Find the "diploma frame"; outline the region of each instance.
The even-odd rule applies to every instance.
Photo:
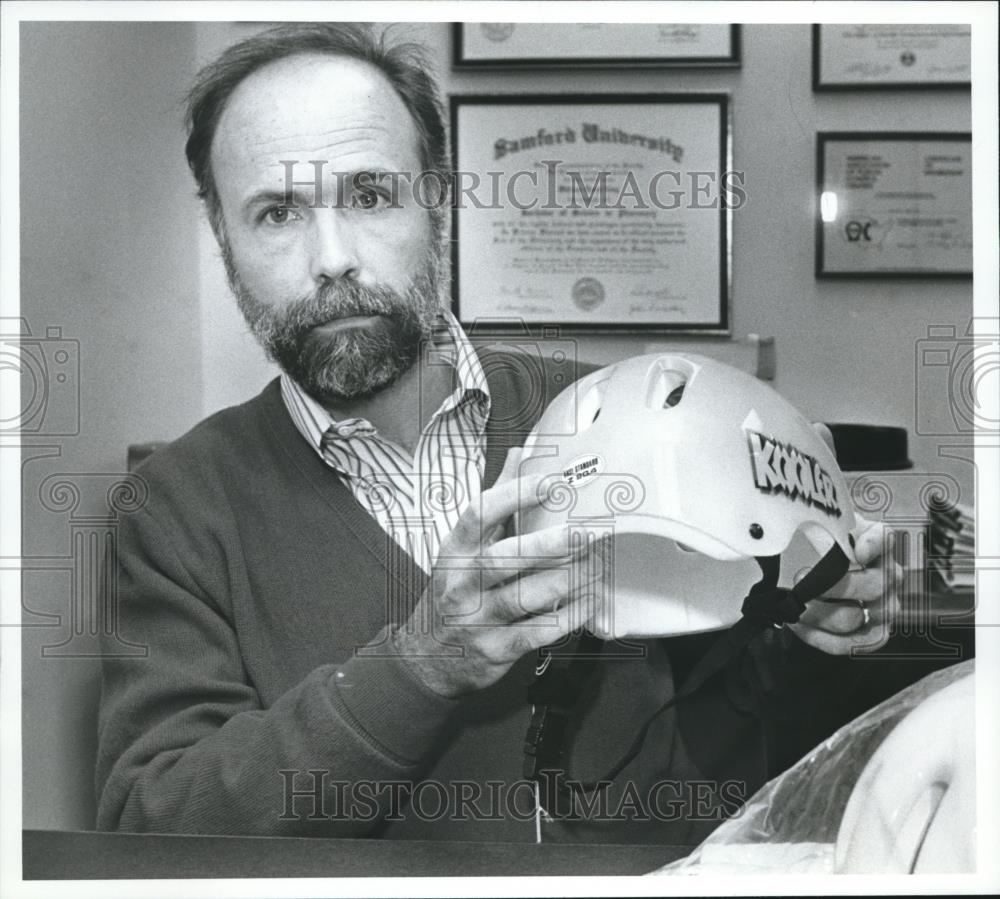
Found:
[[[840,81],[831,82],[823,80],[822,28],[845,27],[832,24],[812,24],[812,86],[814,92],[899,90],[971,90],[971,55],[970,59],[970,80],[958,81],[926,81],[910,80],[905,82],[888,80],[880,81],[876,79],[853,82]]]
[[[916,142],[969,143],[971,152],[971,132],[817,132],[817,144],[815,214],[815,275],[817,279],[862,280],[882,279],[943,280],[955,280],[972,279],[972,269],[940,271],[926,270],[882,270],[878,269],[858,270],[827,270],[824,246],[825,231],[821,213],[821,196],[832,186],[827,184],[826,169],[826,153],[828,145],[840,142],[869,142],[873,144],[889,142]],[[971,195],[969,215],[971,220]]]
[[[585,335],[662,334],[730,337],[732,292],[731,271],[732,209],[720,195],[717,226],[714,230],[718,243],[713,254],[718,268],[719,291],[712,321],[694,323],[677,321],[625,322],[604,318],[585,323],[559,320],[526,323],[501,316],[492,320],[486,315],[469,315],[468,308],[462,301],[460,221],[462,215],[475,215],[478,210],[454,202],[452,212],[452,310],[457,319],[465,325],[473,325],[479,333],[501,336],[536,331],[540,333],[555,325],[565,335]],[[461,172],[466,162],[459,158],[459,111],[463,106],[506,105],[518,104],[563,106],[624,105],[646,104],[667,109],[676,104],[711,104],[719,106],[719,128],[713,139],[717,141],[720,166],[719,177],[732,170],[731,141],[731,96],[727,93],[616,94],[551,94],[451,95],[450,100],[450,126],[453,168]]]
[[[483,24],[476,22],[453,22],[453,67],[460,69],[496,69],[515,68],[519,69],[582,68],[739,68],[742,63],[741,25],[729,24],[729,45],[727,54],[718,56],[694,56],[666,55],[655,57],[636,57],[601,55],[589,55],[585,48],[578,56],[543,57],[528,57],[504,54],[502,43],[498,43],[496,55],[488,58],[468,58],[466,49],[465,29]]]

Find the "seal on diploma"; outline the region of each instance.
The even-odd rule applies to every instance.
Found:
[[[489,40],[496,42],[502,42],[506,40],[513,34],[515,27],[515,23],[481,23],[480,28],[483,35]]]
[[[591,277],[585,277],[576,281],[572,288],[572,299],[577,308],[583,311],[591,311],[601,304],[605,298],[605,291],[601,282]]]

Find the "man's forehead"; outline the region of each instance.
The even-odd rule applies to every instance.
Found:
[[[419,145],[416,127],[405,105],[385,76],[372,65],[354,59],[328,55],[302,54],[270,63],[246,78],[232,94],[221,117],[212,146],[213,166],[231,164],[256,168],[273,166],[280,158],[323,159],[333,163],[357,160],[360,165],[372,164],[410,166],[419,159]]]

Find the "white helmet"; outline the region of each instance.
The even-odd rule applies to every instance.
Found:
[[[551,403],[524,444],[520,474],[547,474],[539,489],[544,499],[521,515],[517,526],[521,534],[560,523],[585,534],[614,534],[614,578],[586,624],[592,632],[607,639],[631,636],[666,636],[722,629],[739,620],[742,600],[761,573],[756,559],[791,552],[797,566],[812,564],[836,544],[854,562],[850,534],[855,522],[846,484],[832,452],[810,423],[776,392],[758,380],[725,364],[693,354],[659,353],[631,358],[594,372],[568,387]]]

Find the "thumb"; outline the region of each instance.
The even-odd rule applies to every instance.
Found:
[[[520,462],[522,454],[522,447],[510,447],[507,452],[502,470],[495,483],[494,487],[516,479],[518,475]],[[514,515],[499,522],[490,529],[485,536],[484,545],[489,545],[501,539],[510,533],[512,528],[516,531],[516,510]]]
[[[832,453],[836,456],[836,447],[832,432],[826,423],[820,422],[813,422],[813,427]]]
[[[862,521],[859,526],[852,532],[855,540],[854,550],[857,561],[863,567],[867,567],[880,558],[887,555],[891,558],[894,548],[895,536],[894,532],[879,521]]]
[[[497,479],[497,484],[516,478],[518,475],[523,449],[522,447],[512,447],[508,450],[502,470]]]

